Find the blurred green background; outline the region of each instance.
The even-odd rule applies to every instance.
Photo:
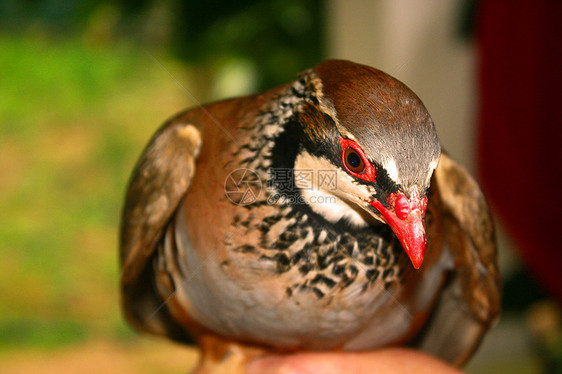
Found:
[[[138,336],[123,321],[119,310],[117,244],[118,221],[126,183],[136,159],[151,135],[166,118],[185,108],[212,100],[257,91],[293,80],[296,73],[321,61],[327,55],[326,22],[334,14],[327,11],[329,3],[317,0],[181,1],[16,1],[0,0],[0,213],[0,373],[91,373],[184,373],[195,363],[196,351],[163,340]],[[530,307],[546,297],[518,266],[506,279],[506,320],[524,331],[524,317]],[[542,352],[530,353],[528,364],[496,365],[492,371],[482,369],[490,365],[473,366],[470,372],[535,372]],[[508,325],[499,341],[509,341],[514,326]],[[552,313],[537,307],[534,313]],[[463,27],[465,39],[471,28]],[[471,24],[462,18],[457,25]],[[465,18],[472,14],[463,6]],[[488,362],[502,359],[492,355]]]
[[[161,341],[140,338],[122,321],[118,300],[117,227],[126,182],[138,155],[153,132],[169,116],[198,102],[245,93],[291,80],[295,73],[321,60],[320,24],[321,4],[317,1],[158,2],[38,1],[16,2],[1,0],[0,6],[0,242],[2,257],[0,261],[0,373],[67,370],[74,372],[185,372],[194,360],[194,353]],[[103,369],[82,367],[84,363],[105,362]],[[136,358],[118,360],[129,353]]]

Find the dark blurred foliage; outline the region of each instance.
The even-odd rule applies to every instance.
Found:
[[[99,1],[88,0],[84,1],[62,0],[49,0],[45,1],[31,0],[0,0],[0,25],[3,31],[11,31],[20,32],[25,31],[29,28],[39,24],[45,29],[54,34],[67,32],[73,29],[80,29],[80,25],[84,23],[100,4]]]
[[[318,63],[322,56],[323,44],[322,33],[323,6],[320,0],[272,0],[264,1],[258,0],[224,1],[188,1],[178,2],[174,12],[171,45],[175,54],[185,60],[199,64],[204,64],[230,57],[236,57],[250,60],[258,70],[258,86],[265,88],[284,83],[288,80],[294,78],[295,73]]]
[[[457,31],[457,35],[465,40],[469,40],[473,38],[475,33],[476,21],[476,15],[478,3],[478,0],[465,0],[460,3],[459,10]]]
[[[508,313],[519,313],[524,310],[526,310],[532,305],[538,302],[548,299],[548,295],[540,287],[532,277],[522,268],[518,268],[515,272],[511,274],[504,280],[503,301],[503,312]]]
[[[41,1],[32,0],[22,1],[0,0],[0,29],[5,32],[20,32],[34,29],[53,37],[64,37],[71,33],[101,32],[95,23],[106,23],[104,41],[126,39],[133,42],[145,44],[148,50],[163,49],[184,61],[212,75],[216,68],[227,61],[236,59],[248,62],[255,72],[258,88],[265,89],[294,79],[296,73],[314,65],[322,59],[324,46],[323,36],[324,2],[320,0],[300,0],[178,1],[122,0],[112,3],[96,1],[51,0]]]

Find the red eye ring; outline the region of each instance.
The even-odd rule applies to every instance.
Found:
[[[358,178],[371,182],[375,182],[375,169],[371,163],[368,160],[365,154],[361,148],[357,143],[352,140],[341,137],[340,142],[342,149],[342,163],[347,171],[352,175]],[[348,158],[350,154],[355,154],[359,155],[360,159],[360,164],[356,167],[348,164]]]

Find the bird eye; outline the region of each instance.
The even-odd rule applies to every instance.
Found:
[[[362,174],[365,170],[365,165],[361,157],[358,152],[353,149],[353,148],[348,146],[345,151],[344,158],[345,166],[351,171],[358,174]]]

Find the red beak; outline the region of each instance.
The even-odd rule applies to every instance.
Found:
[[[386,222],[392,229],[400,241],[411,261],[415,269],[419,269],[422,264],[424,258],[426,242],[425,228],[423,218],[425,214],[427,206],[427,198],[421,200],[417,192],[413,192],[409,201],[403,193],[390,194],[389,200],[390,206],[395,208],[390,210],[384,207],[382,203],[377,200],[370,201],[370,204],[380,212]]]

